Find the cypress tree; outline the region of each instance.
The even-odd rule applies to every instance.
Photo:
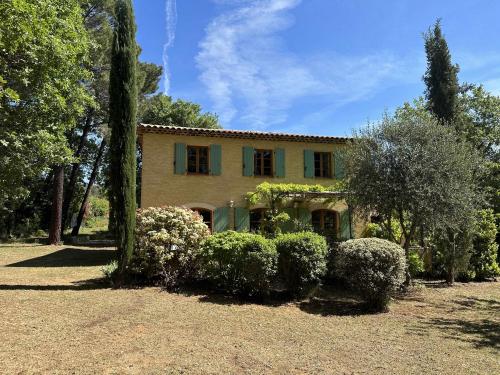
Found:
[[[115,10],[116,20],[112,50],[109,93],[110,97],[109,109],[111,133],[110,146],[111,200],[113,216],[116,220],[114,224],[114,232],[116,237],[119,257],[119,274],[123,275],[132,254],[134,242],[136,199],[135,195],[136,173],[136,128],[137,94],[136,80],[137,50],[135,39],[136,30],[131,0],[117,0]]]
[[[423,79],[426,85],[426,98],[428,102],[428,108],[440,121],[450,123],[455,116],[457,97],[459,89],[457,74],[459,70],[458,65],[453,65],[447,43],[442,33],[441,28],[440,19],[438,19],[434,25],[433,29],[428,31],[424,36],[427,59],[427,69]]]

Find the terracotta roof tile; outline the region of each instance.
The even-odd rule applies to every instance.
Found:
[[[149,133],[157,133],[181,135],[231,138],[248,139],[271,140],[318,143],[345,143],[351,138],[345,137],[324,136],[312,135],[307,135],[280,133],[265,132],[241,130],[219,129],[192,128],[188,127],[170,126],[146,124],[139,124],[137,131],[138,134]]]

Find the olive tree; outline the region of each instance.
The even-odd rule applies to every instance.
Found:
[[[393,116],[385,115],[380,123],[370,125],[355,133],[351,146],[347,151],[346,164],[348,174],[346,183],[350,202],[353,208],[362,214],[369,215],[376,212],[390,231],[392,218],[400,223],[402,234],[401,243],[408,257],[410,245],[420,228],[445,234],[452,244],[446,248],[452,256],[461,252],[456,251],[457,241],[482,196],[477,181],[482,169],[480,159],[468,143],[457,139],[456,133],[433,118],[418,111],[402,108]],[[454,274],[456,262],[450,262],[450,273]],[[411,277],[407,272],[407,284]]]

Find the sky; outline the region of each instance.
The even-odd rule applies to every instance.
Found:
[[[385,111],[389,112],[424,93],[422,78],[426,68],[423,34],[438,18],[442,18],[442,28],[452,55],[452,61],[460,66],[459,82],[483,84],[488,91],[500,96],[500,0],[201,0],[134,0],[138,42],[142,49],[140,60],[163,65],[166,71],[160,85],[160,91],[173,97],[199,103],[205,111],[217,113],[223,128],[310,134],[348,136],[355,129],[380,119]]]

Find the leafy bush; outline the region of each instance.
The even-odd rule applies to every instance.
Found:
[[[326,272],[326,266],[327,244],[325,238],[313,232],[301,232],[295,233],[284,234],[278,237],[275,241],[278,254],[278,265],[279,275],[288,290],[295,294],[301,294],[307,291],[308,289],[317,285]]]
[[[384,310],[387,308],[391,294],[405,281],[405,270],[406,266],[404,250],[398,245],[392,242],[386,240],[373,238],[349,240],[339,244],[335,258],[335,271],[336,275],[347,283],[353,290],[361,295],[368,303],[372,307],[377,310]]]
[[[492,209],[479,211],[475,228],[473,235],[473,244],[472,253],[469,262],[468,272],[470,276],[476,280],[482,280],[494,277],[500,274],[500,270],[497,261],[498,243],[496,243],[497,228],[495,222],[495,216]]]
[[[91,196],[89,199],[88,209],[87,214],[87,218],[103,217],[107,217],[109,214],[109,202],[107,199],[98,197],[96,196]]]
[[[228,231],[212,235],[203,245],[201,253],[201,269],[204,276],[219,287],[230,293],[246,295],[262,295],[268,292],[273,278],[276,274],[277,255],[274,243],[257,234]]]
[[[364,229],[362,235],[363,238],[379,238],[383,239],[392,240],[390,235],[386,227],[378,223],[368,223]],[[391,222],[392,236],[398,242],[402,235],[401,226],[397,220],[393,219]]]
[[[424,265],[424,263],[417,251],[410,251],[407,261],[407,264],[409,272],[412,278],[422,275],[422,274],[425,270]]]
[[[101,267],[101,271],[103,274],[105,279],[107,279],[112,285],[114,278],[114,277],[118,268],[118,263],[115,259],[109,263],[108,264]]]
[[[138,210],[135,237],[135,246],[130,268],[133,273],[138,273],[148,280],[155,280],[160,279],[166,287],[172,287],[195,276],[196,268],[196,261],[199,254],[200,246],[209,235],[208,228],[199,214],[188,209],[170,206],[163,207],[152,207]]]

